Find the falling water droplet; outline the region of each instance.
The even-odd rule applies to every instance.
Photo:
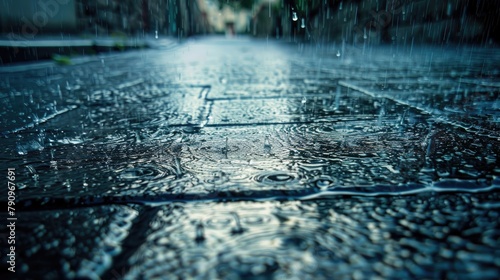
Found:
[[[406,112],[405,110],[399,119],[397,124],[399,128],[399,133],[400,131],[401,135],[404,133],[405,127],[405,120],[407,116],[408,111],[406,109]]]
[[[61,90],[60,85],[57,85],[57,92],[60,99],[62,99],[62,94]]]
[[[264,152],[268,154],[269,154],[271,150],[271,145],[269,140],[269,136],[267,135],[266,135],[264,141]]]
[[[339,52],[338,50],[336,56],[339,57],[341,56],[340,50]]]
[[[158,30],[155,30],[155,39],[158,39]]]
[[[340,97],[341,91],[340,87],[337,87],[335,99],[335,110],[338,110],[339,109],[340,101]]]
[[[181,167],[180,159],[177,157],[175,157],[175,168],[176,176],[180,178],[181,176],[182,178],[183,172],[183,171]]]
[[[428,141],[426,149],[426,158],[428,159],[430,157],[432,149],[433,141],[433,134],[434,133],[430,132],[427,138],[428,138]]]
[[[227,158],[229,146],[228,148],[228,137],[226,137],[225,140],[225,145],[223,149],[222,147],[222,152],[225,156],[225,158]]]
[[[84,174],[83,181],[83,187],[85,188],[89,186],[87,185],[89,185],[87,181],[88,179],[88,178],[87,174]]]
[[[451,16],[452,15],[452,11],[453,7],[452,8],[452,3],[448,3],[447,10],[446,16],[447,14],[447,16]]]
[[[292,20],[295,21],[299,20],[298,19],[297,13],[295,12],[293,12],[292,16]]]
[[[303,17],[301,20],[301,28],[305,28],[305,20]]]
[[[203,224],[199,223],[196,226],[196,234],[195,241],[199,243],[203,242],[205,239],[204,232],[204,228]]]
[[[32,92],[30,92],[29,96],[29,100],[30,104],[33,104],[34,103],[33,96]]]
[[[377,120],[377,124],[378,126],[382,126],[383,117],[385,116],[385,112],[384,107],[382,107],[379,113],[378,119]]]

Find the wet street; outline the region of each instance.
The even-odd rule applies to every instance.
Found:
[[[498,279],[500,274],[500,50],[467,46],[394,46],[294,44],[264,39],[209,37],[190,40],[172,47],[93,56],[65,66],[52,64],[23,70],[9,66],[0,68],[0,94],[1,172],[15,167],[16,269],[18,279],[59,278],[100,279],[368,279]],[[1,206],[7,208],[7,182],[1,185]],[[8,230],[1,231],[3,248],[7,248]],[[5,224],[9,214],[5,210],[0,215]],[[8,261],[7,254],[2,254],[2,264]]]

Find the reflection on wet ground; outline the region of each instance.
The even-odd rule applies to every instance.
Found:
[[[0,92],[4,109],[0,120],[3,170],[13,166],[17,170],[19,274],[32,278],[42,272],[49,278],[148,278],[169,276],[183,278],[291,278],[295,279],[368,278],[497,278],[500,273],[499,179],[500,53],[496,50],[467,47],[413,47],[409,51],[390,47],[348,48],[339,57],[335,48],[290,45],[268,41],[211,39],[191,41],[171,50],[151,50],[103,57],[83,64],[2,74]]]

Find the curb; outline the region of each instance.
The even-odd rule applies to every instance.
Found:
[[[78,39],[62,40],[46,39],[26,41],[0,39],[0,73],[3,67],[10,67],[14,64],[44,60],[53,60],[55,56],[71,57],[71,65],[73,62],[73,57],[119,52],[128,50],[143,49],[168,49],[178,44],[174,39],[126,39],[104,38],[98,38],[96,39]]]

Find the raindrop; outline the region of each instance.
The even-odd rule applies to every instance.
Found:
[[[29,98],[29,103],[32,104],[34,103],[33,96],[33,95],[30,91]]]
[[[83,181],[83,187],[85,187],[85,188],[89,186],[88,182],[87,181],[88,179],[87,174],[84,174]]]
[[[226,159],[227,157],[229,148],[228,143],[228,137],[226,137],[225,140],[225,145],[223,149],[222,147],[222,152],[224,155]]]
[[[61,90],[60,85],[57,85],[57,93],[60,99],[62,99],[62,94]]]
[[[403,127],[405,123],[405,119],[406,119],[408,114],[408,110],[405,110],[401,116],[399,121],[399,125],[402,127]]]
[[[204,232],[204,228],[202,224],[200,223],[199,222],[196,226],[196,234],[195,241],[199,243],[203,242],[205,239]]]
[[[301,20],[301,28],[305,28],[305,20],[303,17]]]
[[[379,113],[378,119],[377,120],[377,124],[378,126],[382,126],[382,121],[385,114],[385,112],[384,107],[382,107]]]
[[[158,39],[158,30],[155,30],[155,39]]]
[[[340,105],[340,97],[341,91],[340,87],[337,87],[335,99],[335,110],[338,110]]]
[[[175,159],[175,172],[177,176],[177,177],[181,177],[183,175],[183,171],[181,167],[180,159],[177,156]]]
[[[426,149],[426,157],[429,158],[431,154],[433,142],[433,134],[431,133],[429,133],[428,138],[427,136],[428,140],[428,141]]]
[[[271,150],[271,145],[269,140],[269,136],[267,135],[266,135],[264,141],[264,152],[268,154],[269,154]]]
[[[295,21],[299,20],[298,19],[297,13],[295,12],[293,12],[292,16],[292,20]]]
[[[336,56],[339,57],[341,56],[340,50],[339,52],[338,50]]]

